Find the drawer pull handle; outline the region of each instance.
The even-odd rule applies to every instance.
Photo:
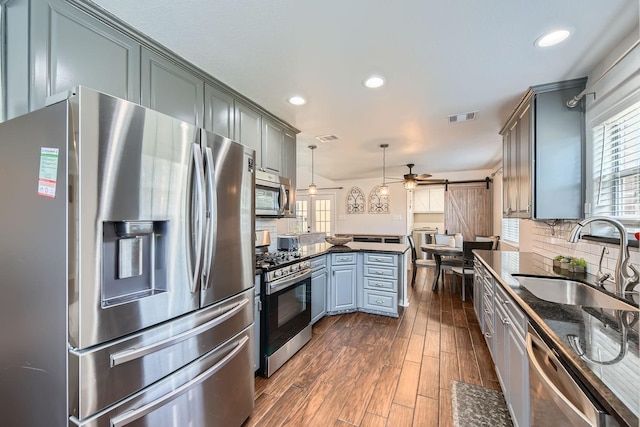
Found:
[[[376,303],[378,304],[382,304],[385,302],[382,300],[376,300]]]
[[[384,284],[380,283],[376,283],[375,286],[380,287],[384,287]]]
[[[491,338],[491,334],[487,332],[487,333],[484,334],[486,339],[490,339]]]
[[[376,274],[383,275],[384,273],[383,271],[379,270],[378,271],[377,269]]]
[[[505,325],[509,325],[510,323],[508,319],[507,318],[503,318],[505,319],[502,319],[502,324]]]

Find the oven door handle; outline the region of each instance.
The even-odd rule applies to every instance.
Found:
[[[271,295],[281,290],[289,287],[297,283],[307,279],[311,277],[312,268],[308,268],[297,273],[275,281],[269,283],[266,290],[266,295]]]

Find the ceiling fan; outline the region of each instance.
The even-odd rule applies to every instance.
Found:
[[[411,163],[406,165],[409,169],[409,173],[403,175],[403,181],[405,189],[410,190],[415,189],[417,185],[424,184],[434,184],[445,183],[445,179],[428,179],[433,175],[429,174],[417,174],[413,173],[412,168],[416,165]]]
[[[410,190],[414,190],[418,184],[442,184],[448,182],[443,179],[428,179],[433,175],[429,174],[414,174],[412,170],[415,164],[411,163],[406,165],[409,169],[409,173],[403,175],[403,180],[391,181],[392,182],[403,182],[405,189]],[[380,186],[381,194],[386,195],[389,193],[389,189],[386,183],[386,149],[390,145],[386,144],[380,144],[380,148],[383,148],[383,184]]]

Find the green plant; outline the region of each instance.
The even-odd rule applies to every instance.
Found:
[[[563,260],[564,258],[564,256],[560,255],[556,255],[558,256],[554,257],[554,260],[559,261]]]
[[[570,262],[572,265],[586,267],[587,263],[586,262],[583,258],[573,258]]]

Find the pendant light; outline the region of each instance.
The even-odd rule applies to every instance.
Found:
[[[311,171],[312,176],[311,179],[311,183],[308,187],[309,196],[310,195],[315,195],[317,192],[317,187],[314,183],[314,150],[318,147],[315,145],[309,145],[308,147],[311,151],[312,158]]]
[[[389,194],[389,188],[386,184],[386,149],[390,145],[386,144],[381,144],[380,146],[383,150],[383,182],[381,186],[379,187],[380,189],[380,194],[386,196]]]

